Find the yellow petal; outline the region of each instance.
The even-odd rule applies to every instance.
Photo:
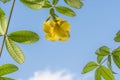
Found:
[[[44,22],[43,30],[47,33],[49,33],[50,27],[49,23],[50,24],[49,20],[48,22]]]
[[[59,26],[62,20],[61,18],[57,18],[56,21],[57,19],[57,23]]]
[[[53,27],[55,27],[56,22],[55,24],[54,20],[51,20],[50,22],[50,26]]]
[[[63,21],[62,20],[61,25],[60,27],[65,31],[70,31],[70,25],[67,21]]]
[[[44,23],[44,25],[43,29],[46,33],[46,38],[47,40],[56,41],[60,40],[61,41],[67,41],[68,40],[70,36],[69,31],[70,33],[70,24],[66,21],[62,20],[61,18],[57,18],[57,23],[53,20],[48,21]]]
[[[68,40],[70,36],[69,32],[65,32],[67,33],[63,33],[65,34],[60,37],[60,41],[67,41]]]
[[[48,40],[55,41],[59,40],[59,36],[55,34],[46,34],[46,39]]]

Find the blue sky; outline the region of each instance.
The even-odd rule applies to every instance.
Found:
[[[74,9],[77,15],[77,16],[72,18],[64,16],[65,15],[57,14],[65,20],[68,20],[71,25],[71,35],[70,39],[66,42],[55,42],[47,41],[44,36],[46,35],[42,29],[42,24],[46,18],[48,14],[48,10],[44,9],[37,11],[32,10],[20,3],[19,0],[16,0],[16,2],[8,33],[19,30],[31,30],[39,34],[41,38],[40,41],[34,44],[30,45],[24,45],[18,44],[21,48],[26,56],[26,60],[24,64],[20,65],[15,62],[9,55],[5,48],[4,49],[2,56],[0,60],[0,64],[8,63],[12,63],[17,65],[19,67],[19,71],[7,76],[11,76],[17,80],[21,79],[22,80],[30,80],[29,78],[34,76],[35,78],[34,73],[36,72],[39,74],[47,75],[43,72],[48,72],[52,75],[54,76],[54,73],[61,72],[59,76],[59,78],[61,74],[65,72],[67,77],[67,74],[68,76],[75,75],[75,78],[68,77],[72,79],[65,78],[63,79],[74,80],[94,80],[94,72],[91,72],[85,75],[82,75],[81,72],[86,63],[90,61],[95,61],[96,59],[95,51],[100,47],[104,45],[108,46],[112,50],[116,48],[120,45],[120,43],[114,43],[113,39],[117,31],[120,30],[120,9],[119,11],[120,5],[119,6],[120,0],[85,0],[83,1],[84,5],[81,10]],[[2,7],[6,13],[6,14],[8,18],[10,8],[12,3],[8,3],[4,5],[0,2],[0,7]],[[119,78],[120,74],[120,70],[116,67],[114,66],[115,72],[116,70],[119,74],[116,75],[116,80],[120,80]],[[60,0],[59,4],[57,5],[64,5],[63,1]],[[1,41],[0,44],[1,46]]]

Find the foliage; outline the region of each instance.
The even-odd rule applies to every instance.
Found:
[[[68,5],[74,8],[77,8],[78,9],[82,7],[83,5],[83,3],[79,0],[64,0]]]
[[[44,9],[49,9],[48,17],[47,18],[44,23],[44,30],[47,34],[46,35],[46,39],[53,41],[57,41],[58,40],[63,41],[67,41],[70,36],[69,32],[70,30],[70,25],[67,21],[60,19],[56,13],[57,12],[66,16],[68,16],[72,17],[76,16],[76,13],[70,8],[63,6],[59,6],[56,4],[60,1],[58,0],[51,0],[53,1],[45,0],[20,0],[21,3],[26,6],[30,8],[31,9],[36,10],[40,10],[46,8]],[[20,48],[18,44],[15,43],[25,44],[29,44],[34,43],[40,40],[38,39],[40,38],[38,34],[32,31],[25,30],[21,30],[9,33],[7,33],[8,31],[9,25],[11,18],[14,6],[16,0],[12,0],[12,2],[12,5],[8,21],[7,21],[5,12],[0,7],[0,37],[4,38],[3,39],[2,46],[0,49],[0,56],[2,55],[2,51],[4,47],[4,43],[5,45],[7,50],[10,55],[16,62],[20,64],[24,63],[25,59],[24,53],[23,52]],[[9,74],[18,70],[17,66],[16,66],[12,64],[5,64],[1,66],[0,67],[0,80],[14,80],[14,79],[5,77],[2,75]],[[75,0],[65,0],[65,4],[66,3],[70,6],[74,8],[79,9],[82,7],[82,2],[79,0],[73,1]],[[10,1],[11,1],[11,0],[0,0],[0,2],[6,3]],[[50,31],[47,30],[51,29],[50,30]]]
[[[16,42],[26,44],[30,44],[38,41],[39,39],[39,35],[38,37],[37,33],[30,31],[24,30],[13,32],[9,34],[5,34],[7,26],[7,23],[5,14],[3,10],[1,8],[0,10],[0,32],[1,36],[5,36],[6,38],[5,39],[6,43],[5,41],[6,47],[7,49],[10,54],[15,61],[21,64],[22,63],[24,62],[25,58],[22,51],[18,46],[18,45],[14,43]]]
[[[115,65],[119,68],[120,68],[120,47],[119,47],[115,49],[111,52],[110,53],[110,48],[106,47],[108,46],[103,46],[101,47],[97,50],[96,50],[95,54],[96,52],[97,58],[97,63],[95,62],[90,62],[87,64],[86,65],[83,69],[83,72],[82,73],[84,74],[93,70],[95,70],[95,80],[102,80],[103,77],[105,80],[115,80],[114,75],[115,74],[117,73],[113,71],[112,67],[112,63],[113,61]],[[115,38],[113,39],[117,42],[119,42],[120,38],[119,32],[120,33],[119,31],[118,31]],[[106,61],[106,65],[105,63]]]
[[[5,33],[7,25],[7,22],[5,14],[3,10],[1,8],[0,11],[0,34],[2,37]]]
[[[62,14],[69,17],[73,17],[77,15],[73,9],[81,9],[83,5],[83,2],[80,0],[64,0],[64,1],[68,7],[62,5],[58,5],[58,4],[60,0],[20,0],[21,3],[27,7],[33,10],[49,9],[48,17],[46,18],[44,23],[43,24],[43,30],[45,31],[47,40],[56,41],[66,41],[69,39],[70,35],[70,24],[66,20],[62,20],[58,14]],[[0,37],[3,36],[3,41],[2,46],[0,49],[0,56],[1,56],[4,45],[4,42],[8,52],[13,59],[18,63],[21,64],[25,62],[25,57],[23,52],[20,48],[18,44],[18,43],[23,44],[29,44],[36,43],[40,38],[38,34],[32,31],[25,30],[21,30],[9,33],[7,33],[10,21],[10,19],[12,15],[12,11],[14,7],[15,1],[16,0],[12,0],[13,2],[11,9],[11,10],[8,21],[7,21],[5,12],[0,7]],[[103,80],[101,79],[110,80],[115,80],[114,74],[116,74],[116,72],[114,72],[112,66],[113,62],[119,69],[120,67],[120,47],[117,48],[112,51],[111,51],[109,47],[105,46],[103,46],[96,50],[97,59],[96,62],[92,61],[88,62],[84,68],[83,69],[82,74],[88,73],[89,72],[95,70],[95,80]],[[12,64],[5,64],[1,66],[0,67],[0,80],[15,80],[11,78],[4,77],[4,75],[9,74],[18,70],[18,67]],[[114,39],[115,42],[120,42],[120,31],[118,31]],[[0,0],[0,2],[5,3],[12,1],[10,0]]]
[[[11,78],[4,77],[4,75],[12,73],[17,71],[18,69],[18,67],[12,64],[5,64],[1,66],[0,67],[0,80],[15,80]]]
[[[120,31],[118,31],[115,38],[113,39],[117,42],[120,42]]]

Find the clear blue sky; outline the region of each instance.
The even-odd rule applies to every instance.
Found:
[[[14,31],[21,30],[30,30],[34,31],[39,34],[41,38],[40,41],[34,44],[30,45],[23,45],[19,44],[24,53],[25,53],[26,59],[25,63],[21,65],[17,64],[9,55],[5,48],[4,49],[3,54],[0,60],[0,64],[8,63],[12,63],[17,65],[19,67],[19,71],[7,76],[10,76],[16,79],[28,80],[29,77],[33,76],[34,72],[49,69],[54,72],[63,69],[65,69],[74,74],[82,79],[83,75],[81,75],[81,72],[86,63],[90,61],[95,61],[96,59],[95,51],[100,47],[104,45],[108,46],[112,49],[113,49],[117,48],[120,44],[120,43],[114,43],[113,39],[117,31],[120,30],[120,0],[83,0],[84,6],[79,10],[74,9],[77,14],[77,16],[73,18],[64,16],[65,15],[58,15],[64,19],[64,20],[68,20],[71,25],[71,38],[66,42],[53,42],[45,40],[45,34],[43,30],[42,29],[42,24],[46,18],[48,13],[48,9],[44,9],[37,11],[32,10],[20,3],[19,0],[16,0],[16,2],[13,14],[10,25],[9,32],[9,33]],[[11,2],[4,5],[0,2],[0,7],[2,7],[5,11],[7,14],[7,18],[8,16],[9,10],[11,6]],[[116,67],[114,66],[115,69],[119,74],[116,75],[116,80],[120,80],[120,70]],[[87,73],[92,75],[92,78],[91,76],[87,79],[85,80],[94,80],[94,76],[92,71],[91,73]],[[63,0],[60,0],[59,5],[64,5]],[[1,41],[0,44],[1,46]]]

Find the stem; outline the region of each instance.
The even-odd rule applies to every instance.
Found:
[[[15,0],[12,0],[12,4],[9,17],[8,20],[7,28],[6,29],[2,43],[2,46],[0,52],[0,57],[1,57],[3,49],[5,42],[6,37],[8,30],[11,19],[14,6],[15,2]]]
[[[101,65],[106,61],[107,61],[108,58],[107,58],[103,60],[100,65]]]
[[[47,22],[51,17],[51,15],[48,15],[47,19],[45,21]]]

